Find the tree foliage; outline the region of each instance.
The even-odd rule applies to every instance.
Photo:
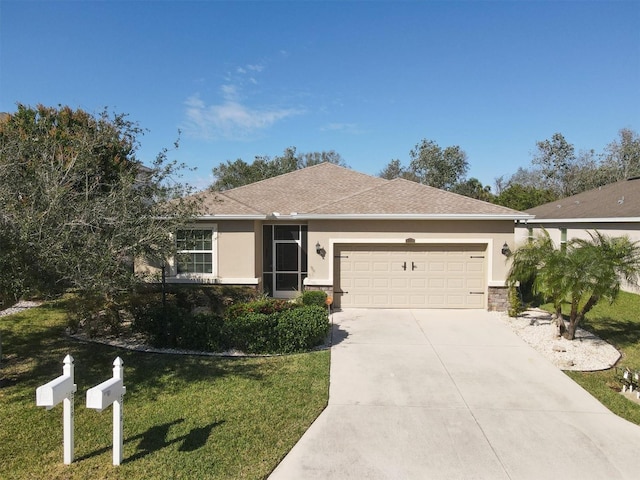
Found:
[[[34,292],[51,293],[69,287],[85,292],[109,295],[136,282],[131,263],[137,258],[160,259],[174,249],[168,232],[192,213],[194,206],[180,199],[184,191],[181,185],[171,181],[179,169],[175,162],[168,162],[165,150],[158,155],[152,168],[143,167],[134,155],[138,146],[137,137],[143,133],[139,126],[120,114],[111,114],[106,110],[96,116],[66,107],[53,108],[40,105],[34,108],[19,104],[17,111],[0,120],[0,291],[0,295],[16,297]]]
[[[424,139],[410,151],[411,162],[409,168],[412,173],[414,173],[421,183],[442,189],[449,190],[457,183],[465,179],[468,168],[467,154],[458,146],[450,146],[443,149],[433,141]]]
[[[568,196],[572,194],[569,181],[569,177],[575,163],[576,158],[574,146],[566,141],[563,135],[559,133],[554,133],[551,139],[536,142],[537,152],[533,158],[533,164],[540,167],[540,172],[550,188],[556,191],[562,196]]]
[[[624,128],[618,132],[618,138],[608,145],[605,151],[602,168],[609,174],[609,180],[612,182],[640,176],[640,136],[632,130]]]
[[[568,142],[562,134],[556,133],[549,139],[536,142],[537,150],[532,159],[531,168],[520,168],[508,178],[500,177],[496,179],[496,203],[518,209],[523,209],[517,206],[525,204],[530,208],[560,198],[573,195],[605,185],[640,175],[640,136],[632,130],[624,128],[618,131],[618,138],[612,142],[600,154],[592,150],[576,152],[574,146]],[[513,192],[505,192],[513,187]],[[527,201],[523,201],[525,197],[529,197]],[[550,194],[555,198],[549,198]]]
[[[475,178],[471,178],[465,181],[457,183],[451,188],[451,192],[480,200],[489,202],[493,201],[494,196],[491,192],[491,186],[483,186],[479,180]]]
[[[394,159],[379,173],[380,177],[388,179],[399,178],[404,178],[437,188],[451,190],[457,185],[465,182],[469,166],[466,153],[458,146],[450,146],[442,149],[435,141],[424,139],[410,151],[410,161],[407,167],[402,166],[400,160]],[[485,189],[481,185],[481,190]]]
[[[210,188],[216,191],[224,191],[266,179],[325,162],[333,163],[342,166],[347,166],[341,156],[335,151],[310,152],[298,154],[295,147],[290,147],[284,150],[283,155],[272,158],[268,156],[257,156],[251,164],[239,159],[233,161],[227,161],[213,168],[213,174],[216,179]]]
[[[511,286],[517,282],[532,282],[535,291],[553,302],[560,331],[568,339],[574,339],[576,330],[590,310],[601,300],[606,300],[612,303],[620,292],[622,281],[637,283],[640,276],[640,245],[626,237],[609,237],[597,231],[589,233],[590,239],[574,239],[567,244],[565,248],[556,248],[547,231],[517,249],[512,256],[512,263],[508,276],[508,282]],[[569,304],[569,323],[566,329],[562,315],[562,304]]]
[[[504,189],[493,198],[493,203],[517,210],[523,211],[534,207],[558,199],[557,195],[552,191],[548,189],[537,188],[533,186],[523,185],[515,183]]]

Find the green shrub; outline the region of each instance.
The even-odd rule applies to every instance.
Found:
[[[186,315],[183,320],[177,340],[177,345],[179,348],[202,351],[222,351],[225,347],[222,335],[223,317],[214,313],[197,313],[199,314]]]
[[[326,307],[327,294],[323,291],[319,290],[309,290],[302,293],[302,304],[308,306],[314,305],[317,306]]]
[[[252,313],[258,313],[267,315],[284,311],[296,308],[300,305],[281,299],[277,299],[267,298],[248,302],[238,303],[231,306],[226,310],[226,319],[232,319]]]
[[[244,303],[238,303],[230,307],[224,316],[212,312],[202,313],[193,313],[195,304],[202,304],[202,296],[194,289],[188,295],[196,302],[185,301],[185,296],[173,293],[166,295],[166,306],[163,308],[161,295],[148,293],[131,299],[129,307],[133,317],[133,326],[136,331],[144,332],[153,346],[206,351],[222,351],[228,349],[236,349],[249,354],[274,353],[287,353],[305,351],[323,343],[329,328],[328,316],[325,305],[303,305],[276,299],[266,299]]]
[[[91,293],[76,293],[66,299],[67,311],[67,325],[72,333],[76,333],[81,329],[91,338],[100,335],[119,335],[122,330],[122,326],[124,310],[123,306],[115,300],[107,301],[104,296]]]
[[[328,318],[327,310],[323,307],[312,305],[281,313],[278,317],[278,321],[274,332],[278,340],[277,351],[280,353],[288,353],[305,351],[310,349],[323,343],[328,333],[330,326]]]
[[[509,301],[508,313],[507,311],[509,317],[517,317],[518,315],[526,310],[526,307],[522,300],[520,293],[517,287],[513,285],[510,285],[508,291],[508,303]]]
[[[234,348],[246,353],[262,353],[273,352],[277,350],[277,340],[274,334],[278,316],[280,314],[268,314],[251,312],[234,318],[229,318],[224,321],[222,329],[222,335],[224,342],[228,348]]]
[[[148,305],[138,308],[133,311],[133,328],[137,331],[145,333],[148,337],[151,344],[157,347],[166,347],[173,348],[178,347],[178,340],[181,336],[183,325],[190,314],[173,303],[167,302],[166,307],[161,304]]]

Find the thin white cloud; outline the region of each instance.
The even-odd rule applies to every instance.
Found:
[[[221,92],[224,99],[228,101],[235,100],[238,98],[238,87],[234,85],[230,84],[226,84],[221,86]]]
[[[208,140],[226,139],[231,140],[244,140],[249,139],[284,119],[304,113],[303,109],[280,107],[251,107],[246,98],[250,98],[252,87],[259,84],[259,79],[266,69],[266,64],[262,62],[242,65],[228,71],[225,77],[225,83],[219,86],[220,98],[219,103],[208,104],[197,94],[191,96],[185,100],[185,120],[182,126],[183,131],[189,136]]]
[[[324,126],[319,130],[324,131],[335,131],[347,133],[352,134],[360,134],[365,132],[357,124],[353,123],[331,123]]]
[[[190,136],[208,140],[224,139],[231,140],[237,140],[248,139],[254,135],[270,127],[280,121],[290,117],[302,114],[303,110],[295,108],[252,108],[241,103],[236,99],[237,91],[227,84],[223,90],[224,101],[220,104],[214,105],[207,105],[198,95],[194,95],[185,100],[186,112],[186,120],[183,130]]]

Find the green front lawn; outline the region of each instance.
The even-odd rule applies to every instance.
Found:
[[[80,343],[64,336],[65,310],[59,303],[29,310],[9,317],[0,317],[0,329],[3,344],[0,383],[0,479],[151,479],[215,479],[265,479],[324,408],[328,399],[329,351],[296,355],[255,358],[226,358],[138,353],[100,345]],[[75,462],[69,466],[62,464],[62,405],[48,411],[35,405],[35,391],[37,387],[62,374],[62,360],[67,353],[75,359],[75,377],[78,389],[75,399]],[[112,408],[99,413],[85,408],[87,389],[111,377],[113,360],[118,356],[124,360],[124,384],[128,388],[124,400],[124,460],[121,466],[112,466]]]
[[[580,326],[592,332],[616,347],[623,354],[616,367],[627,367],[635,371],[640,369],[640,296],[622,291],[615,303],[611,305],[603,301],[587,314],[586,323]],[[622,386],[618,379],[615,369],[599,372],[566,372],[570,377],[588,391],[614,413],[640,426],[640,406],[619,394]]]

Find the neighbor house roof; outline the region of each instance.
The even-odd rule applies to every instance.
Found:
[[[203,201],[201,212],[203,217],[284,218],[415,218],[530,219],[530,215],[510,209],[402,179],[389,180],[364,174],[330,163],[324,163],[233,189],[221,192],[208,191],[197,194]]]
[[[533,208],[525,211],[536,216],[534,221],[543,223],[547,221],[558,220],[578,222],[611,221],[640,221],[640,178],[635,178],[607,185]]]

